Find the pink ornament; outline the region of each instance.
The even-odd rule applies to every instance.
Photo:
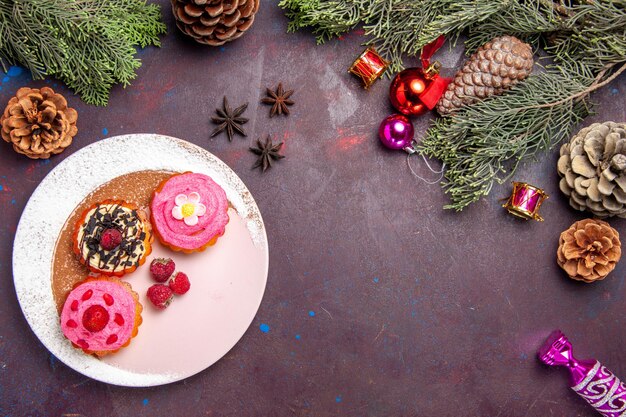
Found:
[[[578,360],[573,356],[572,345],[565,335],[560,330],[554,330],[538,351],[539,359],[546,364],[552,366],[565,366],[569,372],[571,388],[602,415],[606,417],[617,417],[624,416],[626,412],[626,387],[615,375],[596,360]]]
[[[541,205],[548,196],[542,189],[523,182],[513,182],[514,187],[511,195],[504,206],[512,215],[526,219],[534,219],[538,221],[543,221],[543,219],[538,212]]]
[[[379,138],[385,147],[396,150],[411,148],[411,144],[413,140],[414,132],[413,126],[410,120],[403,115],[397,114],[392,114],[384,119],[381,123],[379,129]]]

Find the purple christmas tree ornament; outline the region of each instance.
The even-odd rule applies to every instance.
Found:
[[[551,366],[564,366],[569,370],[570,384],[571,388],[601,414],[606,417],[615,417],[626,416],[626,386],[610,371],[597,360],[579,360],[574,357],[572,350],[572,345],[565,335],[559,330],[554,330],[538,351],[539,359],[544,363]]]

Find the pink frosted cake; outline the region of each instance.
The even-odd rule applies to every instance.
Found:
[[[224,190],[208,176],[203,174],[187,172],[182,174],[176,174],[161,183],[154,192],[151,204],[151,219],[155,232],[161,243],[176,251],[190,252],[201,251],[216,242],[218,238],[224,234],[229,218],[227,213],[228,207],[228,201]]]
[[[133,337],[138,333],[138,326],[142,323],[141,313],[143,308],[138,299],[138,295],[134,292],[129,284],[116,278],[99,276],[88,278],[79,284],[71,291],[66,300],[61,313],[61,326],[63,334],[70,340],[75,347],[80,348],[86,353],[101,356],[114,352],[128,345]]]

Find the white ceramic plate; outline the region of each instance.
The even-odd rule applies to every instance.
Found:
[[[21,308],[32,330],[51,353],[73,369],[96,380],[123,386],[155,386],[181,380],[205,369],[217,361],[235,345],[249,327],[259,307],[266,285],[268,269],[268,247],[264,225],[256,203],[239,177],[224,163],[206,150],[179,139],[153,134],[137,134],[107,138],[81,149],[60,163],[41,183],[34,192],[24,210],[15,235],[13,258],[14,283]],[[224,234],[215,245],[200,253],[184,254],[172,252],[155,241],[153,252],[142,267],[124,278],[139,295],[144,308],[142,326],[130,345],[116,353],[98,359],[74,348],[62,334],[51,286],[51,272],[56,241],[67,219],[86,196],[99,186],[121,175],[144,170],[194,171],[210,175],[225,191],[232,207],[229,211],[231,219]],[[189,274],[192,287],[188,293],[179,297],[164,311],[153,309],[146,297],[147,288],[154,283],[149,276],[148,265],[153,257],[172,256],[179,269]]]

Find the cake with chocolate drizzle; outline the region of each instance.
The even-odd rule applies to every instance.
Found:
[[[73,239],[73,249],[82,264],[86,265],[91,271],[105,275],[121,276],[131,272],[144,263],[146,258],[150,254],[153,237],[150,223],[145,212],[134,205],[121,200],[107,200],[95,204],[85,210],[74,228]]]

